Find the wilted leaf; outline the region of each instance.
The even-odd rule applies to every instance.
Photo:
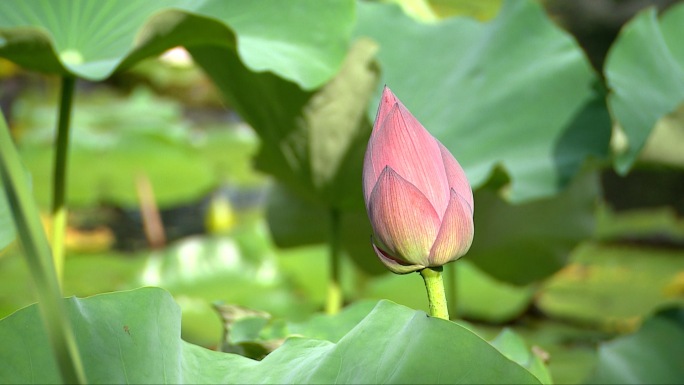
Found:
[[[658,120],[645,144],[643,150],[640,155],[640,159],[647,162],[662,163],[667,165],[676,166],[684,168],[684,152],[681,151],[681,147],[684,142],[684,103],[679,105],[678,109]]]
[[[347,202],[359,203],[362,195],[359,174],[354,172],[360,170],[363,153],[370,131],[365,114],[367,105],[375,89],[379,70],[374,64],[374,59],[378,46],[370,39],[359,39],[352,47],[339,73],[327,84],[313,95],[303,112],[308,137],[311,174],[314,186],[322,191],[327,201],[338,206]]]
[[[677,250],[638,247],[616,244],[585,244],[577,250],[573,256],[570,264],[546,282],[536,300],[540,309],[553,317],[568,319],[614,331],[632,330],[639,325],[642,318],[660,307],[673,304],[684,304],[684,252]]]
[[[472,17],[479,20],[488,20],[494,18],[500,9],[501,7],[502,0],[461,0],[456,2],[449,0],[427,0],[434,12],[441,17],[458,16],[465,16]]]

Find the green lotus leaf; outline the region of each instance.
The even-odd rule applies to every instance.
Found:
[[[254,2],[210,0],[201,1],[171,0],[132,1],[124,0],[109,0],[94,2],[86,0],[71,0],[56,2],[48,0],[0,1],[0,56],[5,57],[29,69],[43,72],[77,76],[91,80],[103,80],[119,69],[128,67],[148,56],[159,54],[165,50],[180,45],[218,44],[232,47],[252,71],[271,71],[306,88],[314,88],[325,82],[337,71],[344,56],[352,25],[354,3],[350,1],[337,1],[324,3],[301,1],[270,1]]]
[[[180,310],[167,292],[157,288],[144,288],[132,291],[106,294],[84,299],[72,298],[65,300],[69,316],[73,325],[89,383],[468,383],[520,383],[539,384],[538,380],[527,370],[505,357],[488,343],[468,330],[454,323],[434,318],[387,301],[382,301],[357,325],[336,343],[308,338],[291,338],[260,362],[237,355],[212,351],[187,343],[180,339]],[[0,321],[0,338],[4,342],[0,348],[0,378],[10,383],[52,383],[60,381],[55,360],[48,348],[36,305],[32,305]]]
[[[602,95],[594,89],[598,80],[583,52],[571,36],[552,22],[537,1],[505,1],[498,16],[487,24],[464,18],[453,18],[430,24],[421,23],[403,14],[398,7],[379,3],[364,2],[359,4],[356,37],[372,37],[380,46],[377,58],[382,71],[381,84],[368,110],[369,118],[375,115],[383,82],[387,85],[427,129],[449,148],[465,170],[473,188],[479,187],[487,181],[495,167],[502,166],[511,178],[506,198],[514,202],[527,201],[558,194],[579,170],[587,157],[607,157],[610,134],[610,120]]]
[[[661,119],[676,111],[684,102],[684,50],[681,43],[681,38],[684,34],[684,3],[672,7],[658,20],[656,10],[651,8],[641,12],[623,28],[608,54],[604,70],[607,83],[611,91],[608,99],[613,116],[621,131],[614,145],[616,151],[615,164],[617,171],[624,174],[629,171],[646,144],[656,123]],[[668,133],[666,129],[665,134],[673,138],[680,138],[681,134]],[[673,131],[681,131],[681,125]]]

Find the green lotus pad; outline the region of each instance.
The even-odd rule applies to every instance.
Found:
[[[487,342],[464,328],[451,322],[429,317],[425,314],[387,301],[380,301],[367,317],[336,343],[306,338],[290,338],[283,345],[261,361],[255,361],[238,355],[211,351],[180,340],[180,309],[168,293],[158,288],[143,288],[137,290],[100,295],[84,299],[70,298],[65,300],[69,316],[73,325],[89,383],[470,383],[540,383],[535,377],[522,367],[506,358]],[[0,321],[0,339],[3,343],[0,349],[0,378],[9,383],[54,383],[60,380],[55,361],[48,346],[36,306],[32,305]]]
[[[253,71],[271,71],[306,88],[315,88],[330,78],[339,67],[343,58],[353,21],[354,2],[349,0],[322,3],[296,0],[285,2],[277,0],[254,2],[215,0],[202,1],[168,0],[131,1],[125,0],[107,0],[95,2],[78,0],[56,2],[47,0],[0,1],[0,56],[5,57],[30,70],[76,76],[96,81],[105,79],[120,68],[127,68],[146,57],[160,54],[164,50],[182,45],[216,45],[229,46],[238,53],[247,66]]]

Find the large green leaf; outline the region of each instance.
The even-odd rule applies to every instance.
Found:
[[[50,73],[69,74],[92,80],[102,80],[120,68],[129,66],[147,56],[158,54],[169,48],[180,45],[219,44],[232,47],[248,67],[255,71],[271,71],[306,88],[314,88],[329,79],[339,67],[344,55],[353,20],[353,1],[339,1],[323,3],[302,1],[266,1],[254,2],[210,0],[201,1],[171,0],[132,1],[124,0],[107,0],[94,3],[87,0],[72,0],[56,2],[47,0],[0,1],[0,56],[8,58],[29,69]]]
[[[323,3],[303,0],[287,1],[274,0],[254,2],[213,0],[205,2],[194,11],[206,17],[219,19],[235,31],[239,57],[247,67],[256,72],[270,71],[307,89],[313,89],[330,79],[340,67],[345,55],[354,20],[354,2],[350,0],[337,0]],[[187,31],[194,34],[198,31]]]
[[[107,294],[85,299],[69,298],[66,303],[83,357],[88,379],[93,383],[526,383],[539,384],[538,380],[530,373],[505,357],[485,341],[461,326],[385,301],[380,302],[367,317],[336,343],[306,338],[291,338],[262,361],[254,361],[240,356],[207,350],[180,340],[180,311],[168,293],[156,288],[144,288],[135,291]],[[45,338],[36,307],[30,306],[0,321],[0,337],[3,342],[0,352],[0,378],[9,383],[51,383],[59,381],[54,359],[45,348]]]
[[[684,49],[680,40],[684,33],[684,3],[672,7],[658,22],[656,9],[651,8],[640,13],[624,27],[608,54],[604,70],[607,82],[611,90],[609,102],[614,118],[623,130],[625,140],[617,144],[615,162],[616,170],[625,174],[631,167],[646,143],[657,121],[676,110],[684,101]]]
[[[631,335],[625,336],[603,344],[599,348],[598,362],[595,371],[586,383],[594,384],[669,384],[680,383],[684,377],[684,366],[681,361],[684,356],[684,314],[681,308],[671,308],[656,315],[646,321],[639,331]]]
[[[464,168],[472,185],[479,188],[487,179],[495,166],[501,165],[511,177],[511,185],[506,198],[517,202],[553,195],[563,188],[578,171],[587,156],[606,157],[610,133],[610,120],[601,95],[593,89],[596,77],[577,43],[550,20],[537,2],[510,0],[504,4],[497,18],[488,23],[480,23],[466,18],[455,18],[432,24],[422,24],[402,14],[398,7],[377,3],[364,2],[359,4],[356,36],[369,36],[380,44],[378,58],[382,71],[382,79],[406,105],[422,124],[450,149]],[[374,102],[369,108],[369,116],[376,113]],[[378,87],[375,102],[379,100],[381,91]]]

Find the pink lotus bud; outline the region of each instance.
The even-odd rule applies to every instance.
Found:
[[[474,234],[472,190],[462,168],[450,152],[422,126],[389,89],[385,87],[365,156],[363,172],[363,188],[367,212],[374,231],[373,246],[381,261],[394,273],[402,274],[443,265],[464,255],[470,247]]]

